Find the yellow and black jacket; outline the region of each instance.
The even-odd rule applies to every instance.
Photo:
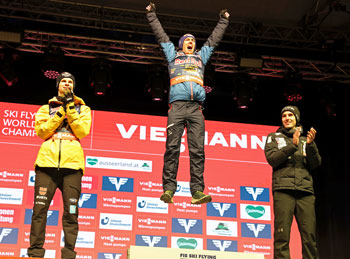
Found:
[[[81,98],[74,96],[74,103],[68,104],[65,110],[60,101],[55,97],[49,100],[49,103],[40,107],[35,117],[35,129],[36,133],[41,139],[45,140],[42,144],[35,162],[35,166],[55,168],[65,168],[84,171],[84,167],[85,163],[83,150],[79,140],[81,139],[89,134],[91,125],[91,111]]]

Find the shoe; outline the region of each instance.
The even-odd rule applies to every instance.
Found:
[[[210,195],[207,195],[200,191],[196,191],[192,196],[191,204],[201,204],[211,202],[212,198]]]
[[[161,200],[166,203],[173,203],[173,199],[174,193],[173,191],[168,190],[166,191],[161,195],[160,200]]]

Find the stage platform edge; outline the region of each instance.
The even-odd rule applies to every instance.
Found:
[[[216,251],[208,250],[196,250],[190,249],[170,248],[158,247],[136,246],[131,246],[128,250],[128,255],[127,259],[143,259],[147,258],[158,259],[189,259],[193,258],[202,259],[264,259],[264,255],[260,254],[256,254],[235,252]]]

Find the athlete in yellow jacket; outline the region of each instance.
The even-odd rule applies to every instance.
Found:
[[[50,99],[48,104],[42,106],[38,111],[35,117],[35,129],[38,136],[44,140],[35,162],[35,170],[36,174],[33,211],[30,236],[30,245],[28,252],[28,257],[39,257],[43,258],[45,253],[44,245],[47,214],[51,201],[57,188],[61,190],[64,207],[64,211],[62,217],[62,223],[64,234],[64,240],[65,244],[61,251],[61,258],[68,259],[72,259],[76,257],[76,252],[74,251],[78,230],[78,203],[81,192],[81,180],[84,170],[84,154],[79,140],[89,134],[91,123],[91,112],[89,107],[85,105],[84,101],[72,93],[75,87],[75,80],[74,76],[67,72],[63,72],[56,78],[56,84],[58,91],[58,96]]]

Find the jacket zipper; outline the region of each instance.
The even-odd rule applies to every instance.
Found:
[[[191,101],[193,101],[193,89],[192,82],[190,82],[191,94]]]
[[[61,145],[62,141],[60,138],[59,142],[60,140],[59,145],[59,150],[58,165],[58,172],[60,168],[61,153]]]

